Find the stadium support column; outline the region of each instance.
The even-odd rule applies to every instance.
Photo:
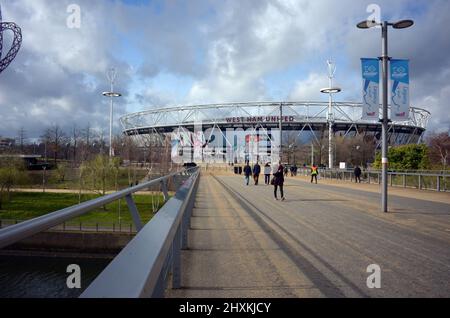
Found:
[[[282,144],[282,140],[283,132],[282,125],[283,109],[283,105],[284,104],[280,103],[280,110],[279,127],[280,132],[279,136],[279,140],[280,144],[279,149],[279,157],[280,163],[282,160],[282,151],[283,153]]]

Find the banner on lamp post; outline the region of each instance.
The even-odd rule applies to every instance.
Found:
[[[379,93],[380,71],[379,59],[373,58],[361,58],[362,63],[363,87],[363,107],[362,120],[379,120]]]
[[[409,60],[392,59],[390,65],[390,69],[392,85],[391,96],[391,121],[408,121],[409,119],[410,98],[409,97]]]

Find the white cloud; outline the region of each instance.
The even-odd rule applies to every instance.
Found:
[[[98,1],[78,0],[82,14],[81,29],[68,29],[66,24],[68,0],[17,0],[3,3],[3,17],[19,24],[23,30],[23,46],[17,58],[1,76],[0,97],[0,115],[3,123],[0,134],[13,134],[22,126],[27,127],[29,135],[38,136],[48,124],[59,123],[68,127],[74,123],[85,124],[87,120],[96,127],[106,127],[108,119],[106,112],[107,102],[100,93],[107,88],[105,70],[112,65],[117,67],[120,75],[117,89],[124,93],[117,115],[123,114],[128,104],[145,109],[152,105],[186,104],[214,102],[272,100],[271,92],[277,91],[277,98],[316,100],[322,98],[318,90],[327,85],[325,59],[334,56],[339,63],[336,84],[345,89],[340,98],[359,99],[361,87],[359,58],[365,56],[377,56],[381,50],[379,30],[363,31],[355,27],[356,22],[368,16],[365,10],[371,0],[316,1],[290,0],[161,2],[156,10],[153,3],[132,5],[117,1]],[[447,83],[450,73],[450,44],[446,25],[450,2],[443,0],[432,0],[419,5],[412,0],[380,1],[383,16],[391,19],[412,17],[417,21],[413,29],[391,31],[390,38],[391,56],[410,58],[412,70],[412,100],[415,106],[425,107],[433,113],[431,128],[450,127],[450,120],[447,105],[450,87]],[[187,85],[184,89],[175,88],[170,92],[170,80],[166,80],[162,89],[156,80],[160,74],[191,79],[181,84],[175,81],[173,85]]]
[[[291,93],[290,92],[289,100],[296,101],[312,101],[317,100],[317,98],[321,89],[328,86],[329,79],[326,74],[311,73],[306,80],[296,82],[296,83]]]

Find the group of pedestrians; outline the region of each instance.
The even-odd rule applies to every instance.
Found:
[[[248,187],[250,183],[250,178],[253,178],[254,184],[256,186],[258,186],[261,173],[265,174],[264,175],[264,179],[265,185],[274,185],[274,197],[278,202],[278,192],[280,192],[280,197],[282,201],[285,201],[284,189],[285,177],[287,177],[289,170],[287,167],[283,166],[281,162],[273,167],[268,162],[264,166],[263,170],[258,162],[252,168],[247,161],[243,170],[245,177],[245,182]],[[311,183],[318,184],[319,167],[312,163],[311,170]],[[358,165],[354,170],[355,181],[361,183],[361,176],[362,172]],[[298,168],[295,165],[290,168],[291,176],[296,176]]]
[[[250,183],[250,178],[253,177],[254,183],[256,187],[259,183],[259,178],[262,171],[265,177],[265,185],[274,185],[274,197],[278,202],[278,192],[280,192],[280,197],[282,201],[285,201],[284,191],[285,173],[285,167],[280,163],[272,169],[271,165],[268,162],[264,167],[263,172],[258,162],[252,168],[249,164],[249,162],[247,162],[243,170],[245,177],[245,182],[248,187]]]

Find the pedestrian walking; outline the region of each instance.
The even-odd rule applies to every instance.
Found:
[[[265,182],[266,185],[270,185],[271,168],[270,164],[268,163],[267,162],[264,168]]]
[[[244,174],[247,187],[249,184],[250,177],[252,174],[252,170],[248,162],[247,162],[245,167],[244,168],[244,172],[243,170]]]
[[[361,176],[362,172],[359,166],[356,166],[354,170],[355,182],[356,183],[361,183]]]
[[[291,169],[291,174],[293,177],[297,176],[297,171],[298,169],[295,163],[291,168],[290,171]]]
[[[317,184],[318,170],[318,168],[314,163],[311,168],[311,183],[313,183],[314,179],[316,184]]]
[[[257,186],[259,182],[259,177],[261,173],[261,168],[258,162],[254,165],[253,170],[253,174],[254,182],[255,186]]]
[[[284,176],[285,178],[289,176],[288,175],[289,169],[286,167],[285,166],[283,172],[284,170]]]
[[[275,200],[279,201],[278,200],[278,195],[277,197],[278,188],[280,189],[281,199],[283,201],[285,200],[284,191],[284,180],[285,182],[284,175],[284,168],[282,164],[281,165],[281,161],[277,169],[274,173],[274,177],[272,181],[272,183],[274,186],[274,194]]]

